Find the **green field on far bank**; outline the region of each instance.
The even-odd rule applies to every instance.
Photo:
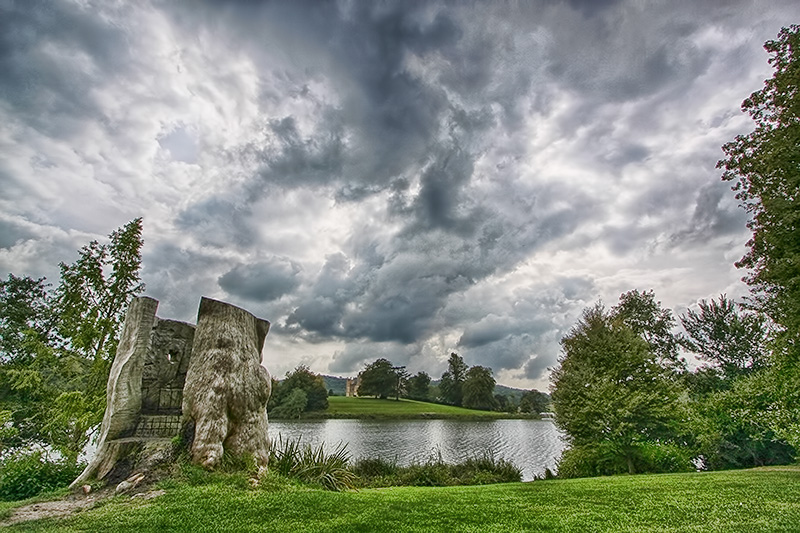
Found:
[[[405,399],[398,400],[363,397],[328,396],[329,408],[324,411],[307,413],[308,418],[373,418],[378,419],[387,418],[507,418],[520,416],[505,413],[475,410],[452,406]]]
[[[538,531],[601,532],[654,532],[677,531],[718,532],[796,532],[800,521],[800,468],[796,466],[720,472],[603,477],[464,487],[404,487],[336,493],[273,480],[267,488],[249,489],[239,483],[216,481],[197,484],[169,481],[165,495],[149,500],[120,496],[104,505],[61,520],[45,520],[12,525],[8,531],[193,531],[349,532],[362,531],[411,532],[463,531],[490,532]]]

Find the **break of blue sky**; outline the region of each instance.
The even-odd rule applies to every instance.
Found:
[[[800,18],[797,2],[550,1],[514,2],[229,2],[0,0],[0,273],[57,279],[59,261],[72,262],[79,247],[142,215],[144,221],[143,278],[163,317],[193,321],[201,295],[233,302],[272,322],[264,363],[277,376],[303,362],[317,372],[352,375],[379,356],[438,377],[453,350],[471,364],[490,366],[501,383],[547,389],[547,368],[556,364],[560,340],[587,306],[600,299],[612,306],[622,291],[654,289],[657,298],[676,313],[720,293],[739,298],[747,292],[733,263],[745,252],[746,218],[715,166],[723,143],[753,128],[738,106],[772,74],[761,44]]]

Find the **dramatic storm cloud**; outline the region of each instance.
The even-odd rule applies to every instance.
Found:
[[[747,292],[733,263],[742,255],[747,237],[746,218],[715,166],[722,144],[752,127],[738,107],[771,73],[761,44],[800,18],[795,2],[536,1],[532,2],[120,2],[0,0],[0,274],[57,277],[59,261],[72,262],[79,247],[142,215],[146,231],[142,274],[149,295],[161,301],[160,316],[192,321],[202,294],[236,303],[272,322],[264,363],[277,376],[302,363],[319,372],[352,375],[379,356],[438,377],[453,350],[471,364],[490,366],[501,383],[544,389],[559,352],[559,341],[587,306],[600,299],[611,305],[623,291],[653,289],[664,305],[680,313],[700,299],[723,293],[736,298]]]

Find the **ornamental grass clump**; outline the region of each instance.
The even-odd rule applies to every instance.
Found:
[[[327,453],[322,444],[315,447],[309,445],[301,446],[300,441],[284,441],[280,439],[272,447],[270,457],[270,468],[282,475],[298,479],[302,481],[319,485],[328,490],[339,491],[355,489],[359,481],[358,476],[348,469],[350,457],[345,445],[341,444],[336,447],[333,452]]]
[[[491,452],[487,451],[481,455],[470,457],[460,463],[450,464],[445,462],[440,453],[431,455],[426,461],[413,463],[407,466],[399,466],[396,462],[378,458],[366,458],[358,460],[352,467],[353,472],[359,476],[365,487],[411,486],[436,486],[477,485],[498,483],[517,482],[521,481],[521,470],[508,461],[497,457]]]

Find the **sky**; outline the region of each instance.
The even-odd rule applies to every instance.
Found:
[[[394,2],[0,0],[0,275],[44,277],[57,284],[59,262],[74,262],[79,248],[140,216],[144,221],[142,275],[147,295],[160,301],[158,316],[194,322],[201,295],[228,301],[272,322],[262,362],[278,378],[301,363],[320,373],[351,376],[379,357],[439,377],[451,352],[458,352],[468,365],[490,366],[499,384],[547,391],[549,372],[561,356],[559,340],[598,299],[612,307],[624,291],[649,290],[678,317],[702,299],[748,294],[734,263],[745,253],[747,218],[716,166],[724,143],[754,127],[739,105],[772,74],[763,45],[784,26],[800,22],[800,4],[794,1],[611,1]]]

